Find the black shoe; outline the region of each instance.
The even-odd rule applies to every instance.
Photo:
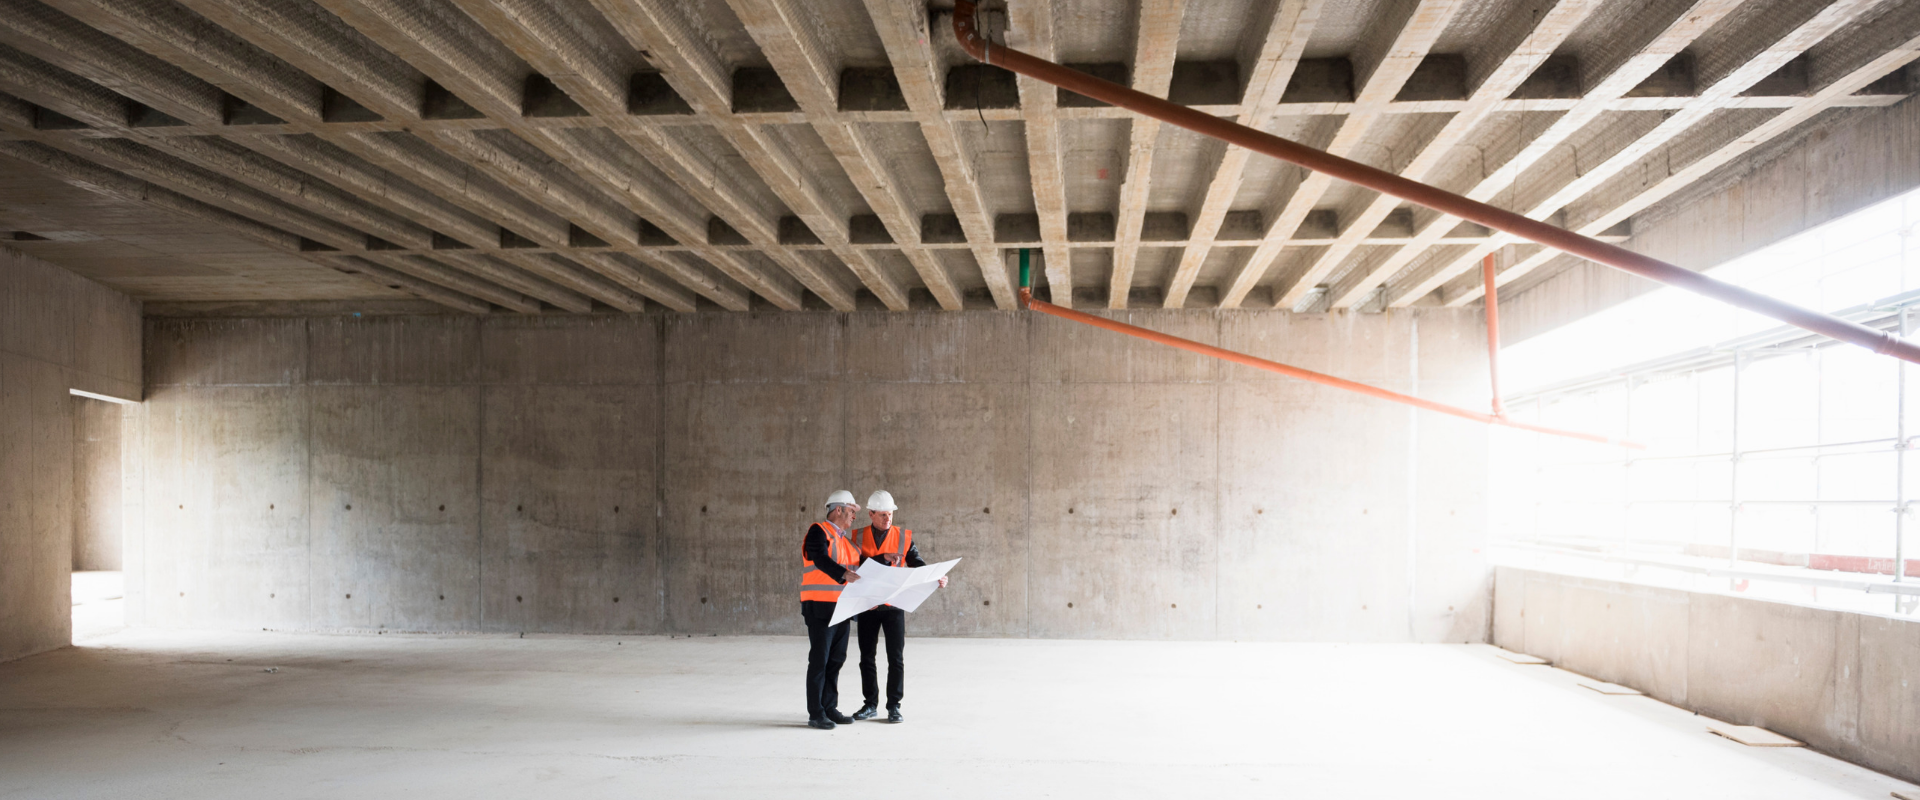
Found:
[[[869,703],[864,705],[852,715],[851,719],[855,721],[867,720],[877,715],[878,711],[874,704]]]
[[[825,718],[835,724],[845,725],[850,723],[854,720],[835,710],[829,710],[825,712]]]
[[[900,711],[897,707],[888,708],[888,716],[887,721],[890,723],[899,723],[903,721],[903,717]]]
[[[831,730],[836,727],[835,723],[825,718],[812,718],[807,723],[809,727],[825,730]]]

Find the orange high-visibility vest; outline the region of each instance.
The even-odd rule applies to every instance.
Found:
[[[844,586],[834,580],[812,563],[805,553],[805,536],[803,533],[801,592],[802,601],[836,602]],[[851,570],[857,565],[860,557],[859,550],[850,536],[841,533],[832,523],[823,521],[818,523],[827,533],[829,557],[843,568]]]
[[[861,528],[857,533],[861,557],[875,559],[888,566],[907,567],[906,556],[912,546],[912,531],[895,525],[891,528],[884,544],[876,545],[872,525]],[[889,603],[883,607],[893,608]]]
[[[876,558],[888,566],[907,567],[906,557],[912,546],[912,531],[898,526],[892,527],[886,540],[883,544],[876,545],[872,525],[859,529],[857,539],[860,544],[860,555],[864,558]]]

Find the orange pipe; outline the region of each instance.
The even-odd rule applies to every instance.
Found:
[[[1816,312],[1653,258],[1518,214],[1189,108],[981,39],[975,27],[976,0],[955,0],[954,31],[960,45],[976,59],[1046,83],[1257,152],[1615,268],[1725,302],[1801,328],[1911,362],[1920,363],[1920,344],[1850,321]]]
[[[1483,260],[1483,277],[1485,284],[1485,315],[1487,330],[1491,392],[1491,404],[1493,415],[1503,419],[1507,417],[1502,398],[1499,377],[1499,349],[1500,345],[1497,300],[1495,277],[1495,257],[1490,252]]]
[[[1482,423],[1499,425],[1604,444],[1614,444],[1635,449],[1645,449],[1644,445],[1606,436],[1534,425],[1436,402],[1228,350],[1069,309],[1032,299],[1030,288],[1022,288],[1019,295],[1023,307],[1039,312],[1207,356],[1311,382]]]

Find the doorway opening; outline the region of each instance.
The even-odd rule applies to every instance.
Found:
[[[124,433],[126,413],[131,407],[120,402],[75,394],[73,398],[73,480],[71,556],[72,560],[72,641],[77,643],[125,628],[124,534],[125,502]]]

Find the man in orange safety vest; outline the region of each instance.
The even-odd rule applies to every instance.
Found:
[[[854,720],[870,719],[878,714],[879,687],[875,652],[880,632],[885,631],[888,660],[887,704],[889,722],[898,723],[904,720],[899,708],[904,692],[905,610],[889,605],[882,605],[857,615],[864,705],[852,716]],[[889,491],[879,490],[872,493],[867,504],[871,524],[856,531],[852,539],[859,545],[861,562],[875,558],[888,566],[917,567],[926,565],[914,543],[912,531],[892,524],[897,506]],[[948,584],[944,576],[937,582],[941,588]]]
[[[839,595],[846,584],[859,580],[860,576],[852,571],[860,562],[858,547],[851,536],[851,526],[859,506],[849,491],[840,490],[832,493],[826,501],[826,519],[810,525],[803,540],[803,561],[801,575],[801,609],[809,640],[808,664],[806,674],[806,701],[810,727],[826,730],[854,721],[838,711],[837,677],[845,661],[849,621],[830,626]]]

